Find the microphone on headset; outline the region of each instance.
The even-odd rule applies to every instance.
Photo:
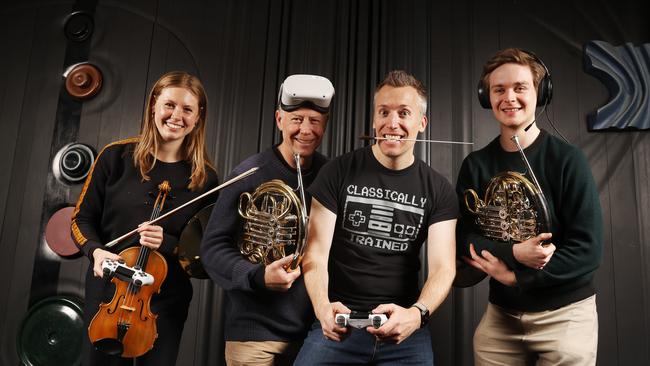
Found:
[[[528,126],[524,128],[524,132],[527,132],[532,126],[536,121],[536,117]]]

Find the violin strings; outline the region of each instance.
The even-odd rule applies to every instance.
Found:
[[[168,191],[165,191],[159,187],[159,191],[155,201],[151,216],[149,222],[159,217],[166,199]],[[123,306],[127,308],[133,308],[133,302],[135,298],[136,287],[130,280],[127,286],[127,291],[122,302]],[[118,318],[118,325],[130,325],[135,312],[131,310],[125,313],[125,309],[120,305],[120,314]],[[142,246],[137,259],[136,264],[140,269],[144,271],[146,266],[145,262],[148,257],[149,251],[149,247]]]
[[[125,296],[122,302],[123,306],[131,308],[135,295],[135,285],[129,281],[126,292]],[[125,313],[124,309],[120,307],[120,314],[118,324],[130,324],[132,319],[132,315],[133,311],[129,311]],[[159,211],[159,204],[161,193],[160,191],[157,196],[156,200],[154,204],[154,208],[150,217],[150,221],[154,219]],[[138,257],[136,261],[136,266],[141,266],[147,251],[147,247],[141,247]]]

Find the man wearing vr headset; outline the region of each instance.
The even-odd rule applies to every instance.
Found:
[[[475,365],[527,365],[532,363],[559,365],[596,365],[598,326],[593,278],[602,256],[602,221],[598,192],[586,158],[579,149],[537,127],[535,123],[537,106],[545,107],[550,102],[552,85],[545,65],[532,53],[512,48],[499,51],[484,66],[478,92],[481,106],[491,109],[500,126],[500,135],[484,148],[468,155],[461,166],[456,189],[462,203],[458,232],[458,249],[468,263],[491,277],[488,307],[474,334]],[[522,176],[538,181],[550,216],[550,224],[538,235],[521,242],[504,242],[489,238],[490,234],[464,203],[465,190],[472,189],[482,198],[490,181],[504,171],[523,172]],[[530,165],[529,170],[512,136],[517,136]]]
[[[427,98],[425,89],[417,79],[403,71],[391,71],[375,91],[373,109],[373,126],[378,142],[334,159],[323,168],[309,190],[313,197],[310,217],[309,238],[303,265],[306,286],[318,320],[313,324],[296,361],[296,365],[361,364],[389,365],[393,364],[432,365],[433,357],[429,330],[426,326],[429,314],[436,310],[448,294],[455,272],[455,226],[458,208],[453,188],[447,180],[414,155],[414,138],[427,127],[426,107]],[[374,324],[363,329],[339,326],[335,322],[335,314],[350,314],[350,320],[357,317],[351,311],[385,314],[388,320],[376,329]],[[428,275],[422,290],[418,286],[421,247],[425,242],[427,250]]]
[[[331,100],[335,90],[328,78],[312,75],[293,75],[288,77],[280,88],[278,107],[275,114],[275,122],[282,135],[282,142],[243,161],[231,172],[230,178],[255,167],[260,167],[255,174],[222,190],[216,203],[205,231],[201,247],[201,258],[206,271],[213,280],[225,290],[227,295],[225,324],[226,360],[228,365],[291,365],[313,319],[313,314],[305,288],[300,269],[290,272],[285,271],[293,256],[289,255],[267,265],[250,263],[240,252],[237,242],[242,231],[243,220],[238,214],[239,196],[245,192],[251,193],[262,184],[278,178],[292,188],[298,187],[297,170],[294,154],[300,154],[303,185],[308,187],[328,159],[317,151],[326,128]],[[305,204],[308,209],[310,197],[306,196]]]

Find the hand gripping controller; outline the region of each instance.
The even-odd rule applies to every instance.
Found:
[[[351,314],[347,314],[337,313],[335,317],[335,321],[338,326],[343,327],[349,326],[360,329],[366,328],[368,326],[373,326],[374,328],[378,328],[385,323],[387,319],[386,315],[382,314],[374,314],[367,312],[352,311]]]
[[[154,281],[154,277],[150,274],[143,271],[138,267],[131,267],[125,264],[124,260],[117,260],[105,259],[102,264],[102,270],[105,278],[111,278],[115,276],[119,279],[128,282],[130,282],[137,286],[142,286],[151,285]]]

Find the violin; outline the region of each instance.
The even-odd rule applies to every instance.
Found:
[[[115,286],[115,293],[110,303],[102,303],[98,311],[92,320],[88,329],[89,338],[95,348],[108,354],[129,358],[141,356],[151,349],[157,336],[156,322],[157,316],[150,310],[150,303],[152,295],[159,292],[162,284],[167,274],[167,263],[161,254],[144,246],[126,248],[118,255],[124,260],[119,263],[103,263],[104,276],[112,277],[111,281]],[[159,190],[149,222],[159,218],[167,196],[172,189],[168,181],[164,181],[158,186]],[[153,281],[143,281],[153,277]]]
[[[157,336],[156,323],[157,315],[150,311],[150,301],[153,294],[158,293],[167,273],[167,263],[161,254],[146,247],[142,246],[126,249],[118,254],[125,263],[106,261],[102,264],[103,271],[115,285],[115,293],[110,303],[102,303],[98,311],[93,318],[88,329],[89,338],[96,349],[110,355],[119,355],[125,358],[131,358],[141,356],[151,349]],[[148,224],[154,224],[205,197],[256,172],[259,167],[254,167],[179,206],[161,215],[165,200],[171,188],[167,180],[158,186],[159,192]],[[109,248],[138,232],[136,228],[104,245]]]

